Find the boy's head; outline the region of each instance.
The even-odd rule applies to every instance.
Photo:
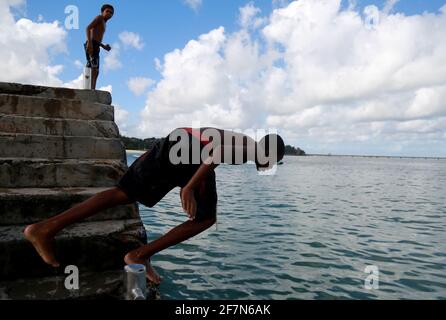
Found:
[[[108,4],[104,4],[101,8],[101,13],[103,17],[107,20],[111,19],[114,14],[114,7],[112,5]]]
[[[256,166],[258,171],[267,170],[271,169],[274,165],[283,159],[285,152],[285,145],[283,139],[279,135],[275,134],[270,134],[260,139],[262,140],[258,143],[259,149],[256,153]]]

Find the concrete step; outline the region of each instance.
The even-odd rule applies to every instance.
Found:
[[[6,134],[0,133],[0,158],[40,158],[43,156],[50,159],[114,159],[121,160],[126,163],[125,147],[121,140],[117,138],[76,137],[53,136],[21,134]]]
[[[89,271],[96,272],[115,269],[122,269],[125,264],[123,260],[126,253],[147,243],[147,235],[143,225],[139,219],[129,220],[108,221],[96,222],[86,222],[73,225],[62,231],[56,236],[54,246],[56,257],[63,267],[70,265],[74,265],[84,272]],[[24,238],[23,233],[25,226],[6,226],[0,227],[0,272],[0,281],[37,277],[55,276],[55,269],[44,263],[29,241]]]
[[[0,188],[0,226],[15,225],[25,225],[35,223],[57,215],[69,209],[93,196],[98,193],[110,189],[108,188],[26,188],[22,189],[18,188],[12,189],[4,188]],[[139,212],[137,204],[132,204],[108,209],[94,216],[87,219],[86,221],[97,221],[127,219],[135,219],[139,218]]]
[[[111,187],[120,179],[127,170],[127,166],[121,160],[110,160],[102,159],[82,160],[70,159],[66,160],[56,159],[57,160],[41,159],[19,158],[4,158],[0,160],[0,188],[40,188],[63,187]]]
[[[30,117],[11,115],[0,115],[0,132],[4,133],[21,134],[34,134],[45,135],[68,136],[104,137],[107,138],[119,138],[119,129],[113,121],[93,120],[62,119],[35,117]]]
[[[83,90],[63,88],[54,87],[50,87],[30,85],[11,83],[0,82],[0,94],[10,94],[19,95],[34,96],[48,98],[65,99],[82,100],[92,102],[94,102],[111,105],[112,100],[111,93],[103,91]]]
[[[38,97],[3,94],[0,93],[0,114],[11,115],[17,115],[29,117],[59,118],[68,119],[99,120],[110,121],[114,121],[114,106],[87,101]]]
[[[125,291],[122,270],[113,270],[101,272],[85,272],[79,269],[79,290],[70,290],[66,289],[65,284],[66,277],[71,274],[64,274],[59,276],[36,278],[21,279],[13,281],[0,282],[0,300],[96,300],[100,299],[109,300],[123,300]],[[161,296],[158,288],[149,282],[147,282],[147,300],[160,300]]]

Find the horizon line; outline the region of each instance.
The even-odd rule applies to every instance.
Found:
[[[356,154],[358,155],[352,154],[334,154],[330,153],[320,154],[314,153],[316,154],[311,154],[307,153],[306,156],[323,156],[330,157],[328,156],[339,157],[354,157],[375,158],[399,158],[420,159],[446,159],[446,156],[418,156],[398,155],[362,155]]]

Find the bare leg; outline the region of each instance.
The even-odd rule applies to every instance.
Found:
[[[132,251],[127,254],[125,258],[126,264],[143,264],[147,266],[147,275],[148,279],[158,285],[162,280],[151,265],[149,260],[152,255],[169,247],[175,245],[192,237],[202,232],[210,227],[215,223],[216,219],[207,219],[209,220],[197,221],[188,221],[174,228],[164,235],[148,244]]]
[[[92,90],[96,90],[96,86],[99,73],[99,69],[97,68],[92,68]]]
[[[74,206],[61,214],[46,220],[26,227],[24,231],[25,238],[31,242],[39,254],[46,263],[56,267],[60,266],[54,255],[52,244],[56,234],[64,228],[74,223],[87,218],[114,206],[128,204],[132,203],[123,191],[116,187],[102,192],[95,195],[83,202]]]

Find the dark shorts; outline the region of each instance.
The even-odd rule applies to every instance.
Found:
[[[90,68],[99,69],[100,61],[100,43],[94,40],[93,41],[93,55],[90,56],[90,55],[87,50],[87,43],[84,43],[84,48],[86,56],[87,61],[87,65],[86,66]]]
[[[138,202],[148,207],[152,207],[156,204],[168,193],[176,187],[184,187],[199,167],[199,165],[181,165],[175,166],[171,164],[168,158],[169,142],[166,138],[157,140],[153,148],[134,161],[133,163],[115,186],[123,190],[132,201]],[[196,220],[198,221],[209,218],[215,218],[217,213],[217,192],[216,187],[215,172],[212,170],[195,191],[195,197],[197,204]],[[179,208],[181,208],[181,200],[179,199]]]

